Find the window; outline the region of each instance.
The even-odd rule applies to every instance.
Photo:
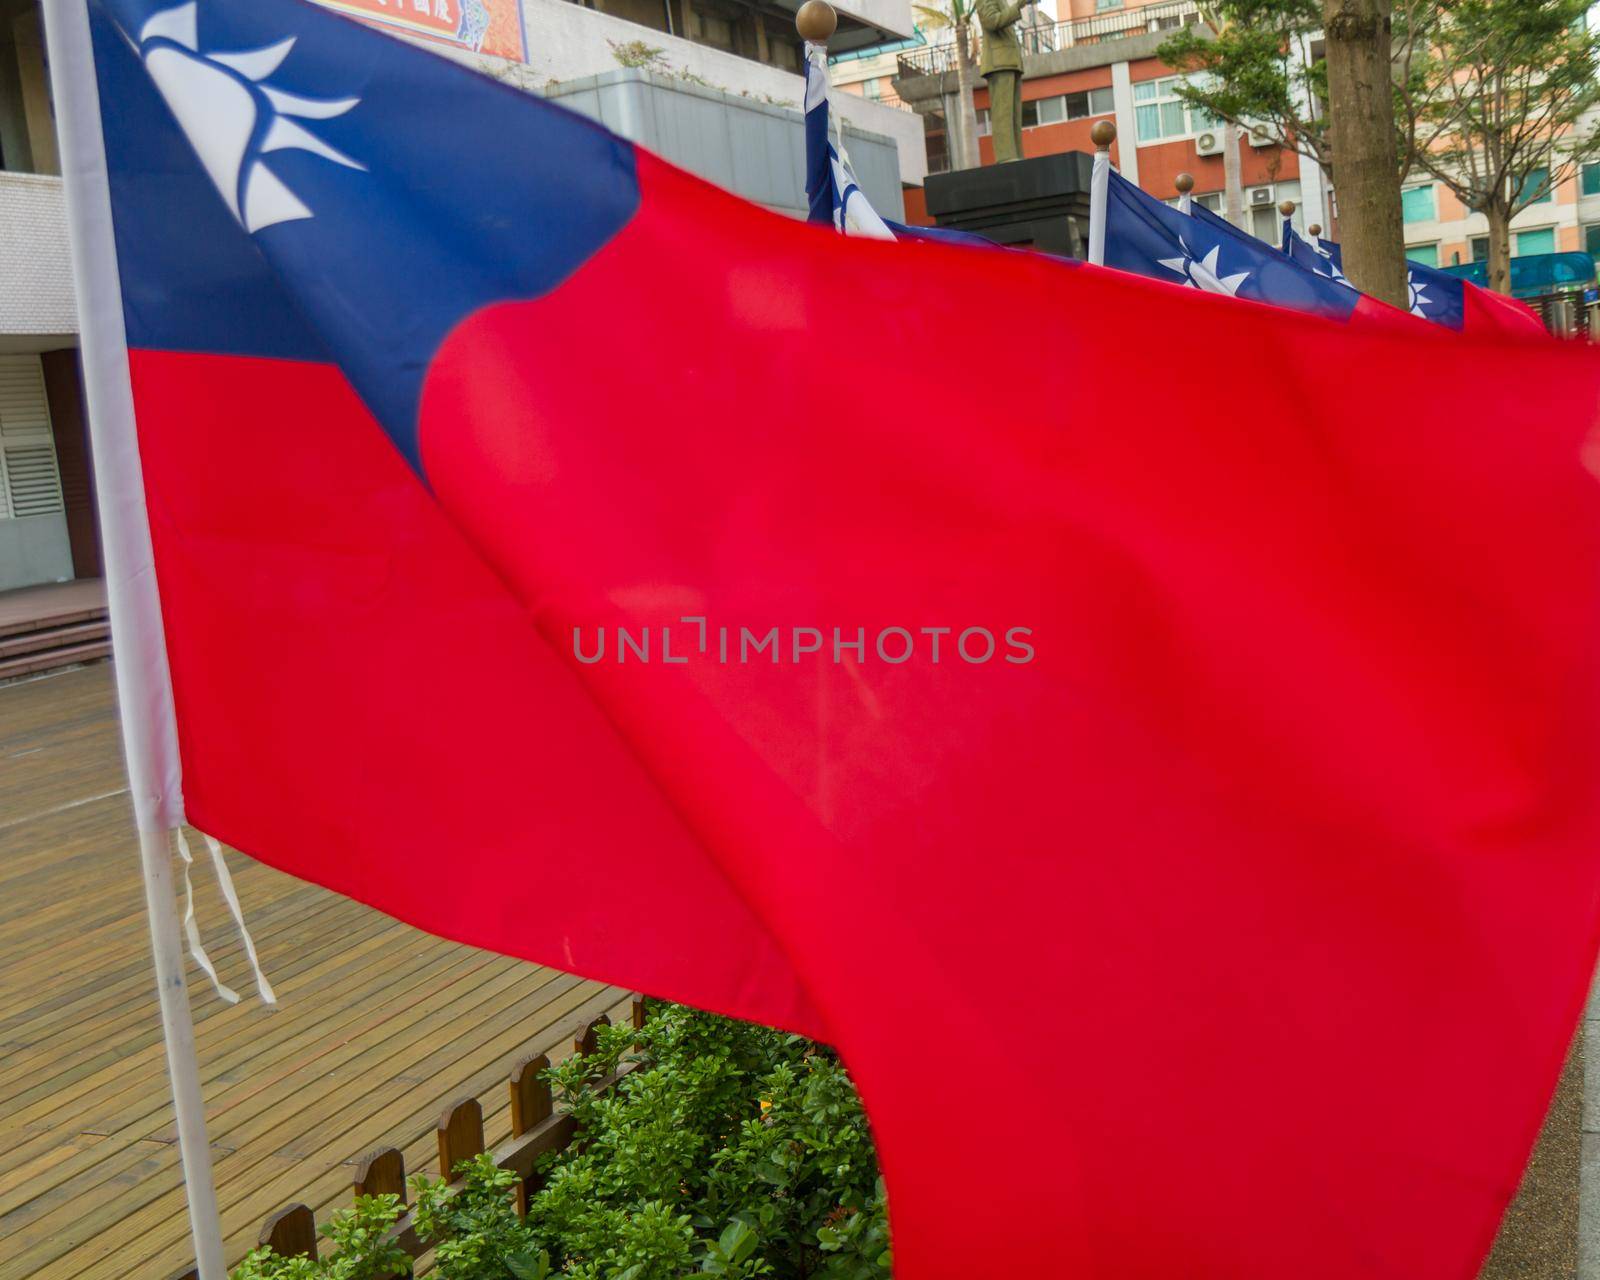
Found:
[[[1103,12],[1111,10],[1117,10],[1123,8],[1123,0],[1096,0],[1096,12]]]
[[[698,37],[703,42],[722,49],[731,51],[734,46],[733,23],[728,19],[693,9],[690,16],[698,29]]]
[[[1430,244],[1413,246],[1406,246],[1406,257],[1410,260],[1429,267],[1438,267],[1438,242]]]
[[[880,100],[882,93],[881,82],[877,79],[869,79],[862,82],[862,90],[865,97],[872,100]]]
[[[1550,175],[1548,167],[1541,166],[1531,170],[1525,175],[1515,198],[1515,203],[1541,204],[1551,202],[1554,198],[1554,187],[1547,187]],[[1542,194],[1533,195],[1543,189]]]
[[[769,39],[769,55],[771,63],[781,69],[796,72],[800,70],[803,61],[797,42],[772,35]]]
[[[39,355],[0,355],[0,519],[54,514],[63,511],[63,500],[41,364]]]
[[[1470,243],[1471,260],[1474,262],[1487,261],[1489,254],[1489,237],[1485,236],[1471,238]]]
[[[1194,202],[1202,205],[1212,212],[1221,214],[1223,203],[1223,197],[1221,193],[1215,192],[1192,195]]]
[[[1202,108],[1188,106],[1177,95],[1177,88],[1186,82],[1183,77],[1168,77],[1157,80],[1140,82],[1134,85],[1137,140],[1143,142],[1185,137],[1204,130],[1217,127],[1220,122]]]
[[[991,132],[989,108],[976,109],[976,131],[979,136],[989,136]]]
[[[1600,195],[1600,161],[1584,164],[1581,171],[1581,193],[1586,196],[1591,195]]]
[[[1520,232],[1516,236],[1516,256],[1555,253],[1555,229],[1550,227]]]
[[[1024,101],[1022,105],[1022,127],[1028,128],[1065,121],[1083,119],[1091,116],[1111,114],[1114,108],[1111,89],[1107,87],[1074,93]]]
[[[1109,86],[1065,95],[1066,109],[1066,118],[1070,120],[1110,114],[1114,111],[1113,90]]]
[[[1437,214],[1433,184],[1422,184],[1416,186],[1404,188],[1402,192],[1402,203],[1403,219],[1406,223],[1435,220]]]
[[[1584,249],[1600,266],[1600,224],[1588,224],[1583,228],[1584,236]]]

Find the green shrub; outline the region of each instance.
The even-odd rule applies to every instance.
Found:
[[[440,1280],[662,1280],[720,1276],[728,1280],[887,1280],[891,1268],[884,1198],[866,1122],[855,1090],[833,1052],[796,1036],[671,1005],[653,1006],[644,1028],[602,1028],[595,1053],[569,1059],[547,1071],[557,1099],[576,1119],[579,1135],[570,1147],[542,1159],[525,1221],[514,1211],[515,1178],[484,1155],[458,1168],[460,1187],[414,1178],[416,1230],[432,1247]],[[325,1229],[341,1252],[319,1263],[285,1261],[258,1250],[234,1274],[234,1280],[363,1280],[405,1267],[390,1253],[377,1258],[384,1231],[399,1211],[392,1197],[377,1197],[339,1215]],[[610,1089],[596,1087],[625,1064],[633,1068]]]
[[[320,1234],[332,1241],[333,1255],[318,1261],[298,1258],[284,1259],[265,1246],[250,1253],[232,1273],[232,1280],[369,1280],[410,1270],[412,1260],[396,1245],[385,1237],[402,1212],[399,1197],[394,1195],[359,1197],[352,1208],[340,1212],[320,1228]]]

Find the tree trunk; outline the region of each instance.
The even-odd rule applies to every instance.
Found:
[[[957,120],[953,122],[952,133],[960,138],[960,160],[956,168],[976,168],[981,164],[974,100],[974,77],[967,29],[964,24],[958,24],[955,31],[957,58]]]
[[[1225,185],[1224,200],[1224,216],[1229,223],[1244,230],[1244,217],[1242,187],[1240,141],[1241,131],[1235,122],[1227,121],[1223,124],[1224,142],[1223,156]]]
[[[1337,189],[1344,273],[1358,290],[1404,309],[1409,306],[1391,71],[1391,0],[1323,0],[1331,146],[1337,163]]]
[[[1497,202],[1492,204],[1485,210],[1489,227],[1488,288],[1499,293],[1510,295],[1510,215],[1508,210]]]

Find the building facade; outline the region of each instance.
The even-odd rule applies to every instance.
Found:
[[[1179,27],[1200,23],[1200,10],[1193,0],[1132,0],[1112,5],[1073,0],[1070,16],[1054,23],[1035,23],[1024,32],[1023,147],[1025,157],[1093,149],[1089,130],[1098,119],[1113,120],[1119,133],[1111,154],[1123,175],[1160,199],[1175,199],[1174,179],[1184,171],[1195,176],[1194,198],[1219,211],[1224,201],[1224,133],[1221,122],[1185,104],[1175,92],[1184,77],[1159,59],[1159,46]],[[925,117],[931,170],[938,171],[949,151],[944,139],[953,112],[956,83],[953,48],[943,43],[897,50],[892,71],[885,58],[840,60],[835,66],[854,92],[879,101],[896,100]],[[1247,228],[1268,241],[1278,238],[1278,202],[1287,199],[1297,203],[1296,223],[1330,225],[1327,189],[1318,166],[1261,131],[1240,138],[1243,212]],[[975,93],[981,162],[994,163],[987,125],[988,91],[980,80]],[[868,83],[867,71],[887,76],[894,92]],[[908,217],[924,218],[916,193],[908,193]]]
[[[76,319],[58,158],[46,77],[40,13],[32,2],[0,4],[0,590],[100,574],[92,508],[89,467],[76,350]]]
[[[1160,61],[1156,51],[1172,30],[1201,21],[1194,0],[1059,0],[1060,22],[1033,22],[1023,33],[1026,63],[1022,90],[1024,156],[1092,149],[1088,130],[1097,119],[1113,119],[1119,132],[1112,156],[1124,175],[1158,198],[1172,199],[1175,174],[1187,171],[1196,177],[1195,198],[1219,212],[1224,200],[1222,124],[1183,103],[1174,90],[1184,75]],[[922,35],[877,49],[853,51],[834,58],[834,82],[850,94],[917,112],[924,119],[931,173],[948,167],[947,125],[955,110],[955,52],[947,31],[935,42]],[[1247,229],[1268,241],[1279,238],[1278,202],[1293,199],[1299,228],[1316,222],[1336,235],[1338,206],[1325,176],[1315,162],[1276,141],[1263,131],[1241,138],[1242,211]],[[1512,256],[1583,250],[1600,263],[1600,161],[1589,163],[1512,219]],[[1443,184],[1420,175],[1403,188],[1406,253],[1419,262],[1440,267],[1488,258],[1488,226],[1484,214],[1470,212]],[[987,125],[987,90],[979,79],[975,91],[982,163],[994,163]],[[909,193],[909,217],[926,221],[916,193]],[[1591,132],[1600,119],[1580,121],[1579,132]]]
[[[1600,262],[1600,160],[1587,164],[1517,214],[1511,222],[1511,255],[1584,251]],[[1407,254],[1418,261],[1441,266],[1484,260],[1488,258],[1488,224],[1485,215],[1468,210],[1444,184],[1422,177],[1403,188],[1402,199]],[[1548,170],[1534,174],[1535,190],[1548,179]],[[1580,131],[1591,131],[1600,121],[1580,122]]]

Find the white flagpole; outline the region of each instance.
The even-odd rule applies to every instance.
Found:
[[[1105,226],[1111,164],[1109,149],[1116,136],[1116,125],[1108,120],[1100,120],[1091,128],[1091,138],[1096,147],[1091,175],[1088,262],[1097,265],[1104,265],[1105,240]]]
[[[44,0],[43,8],[67,205],[84,378],[104,555],[119,708],[128,775],[140,845],[161,1012],[199,1280],[227,1280],[171,870],[171,833],[183,820],[180,764],[171,687],[135,426],[98,95],[86,0]]]
[[[1192,189],[1194,185],[1194,177],[1187,172],[1180,172],[1174,179],[1175,188],[1179,196],[1178,208],[1181,213],[1190,214],[1192,205]]]

